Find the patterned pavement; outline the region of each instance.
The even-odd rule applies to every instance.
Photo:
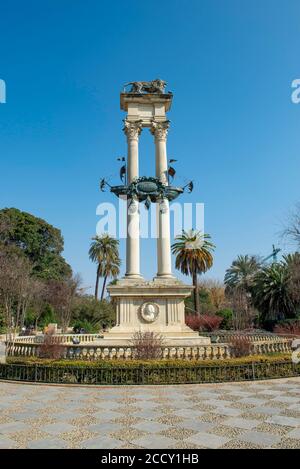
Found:
[[[172,448],[300,448],[300,377],[279,380],[243,383],[228,383],[212,385],[198,385],[143,387],[69,387],[10,383],[0,382],[0,448],[98,448],[104,449],[147,448],[163,449]]]

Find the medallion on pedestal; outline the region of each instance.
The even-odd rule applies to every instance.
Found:
[[[141,306],[140,311],[141,318],[146,322],[149,323],[153,323],[157,318],[159,314],[159,307],[157,304],[150,302],[146,302]]]

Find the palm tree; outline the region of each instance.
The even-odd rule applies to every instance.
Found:
[[[192,229],[188,231],[183,230],[181,235],[175,238],[175,242],[172,246],[172,253],[176,255],[176,261],[175,263],[176,269],[180,270],[184,275],[191,275],[194,287],[194,304],[196,312],[200,313],[200,305],[198,287],[198,275],[204,273],[213,266],[213,259],[212,252],[215,248],[214,244],[210,241],[211,236]]]
[[[102,290],[101,295],[101,301],[103,300],[105,291],[106,283],[109,276],[115,278],[119,275],[121,262],[119,255],[118,249],[119,245],[119,241],[112,237],[107,234],[101,234],[103,235],[94,237],[89,250],[89,256],[92,261],[98,263],[97,270],[95,288],[95,299],[98,299],[99,278],[102,277],[104,278]]]
[[[225,275],[224,282],[227,288],[227,291],[231,291],[237,289],[247,292],[253,280],[254,276],[258,271],[260,267],[259,259],[255,256],[243,255],[239,255],[236,260],[233,261],[231,267],[227,269]]]
[[[262,268],[256,275],[253,281],[252,292],[252,297],[254,305],[263,315],[264,319],[280,320],[293,314],[295,310],[295,306],[289,291],[289,273],[286,260],[285,260],[280,263],[274,263],[269,266]]]

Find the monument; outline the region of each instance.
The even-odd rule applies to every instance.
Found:
[[[150,82],[133,82],[126,84],[120,96],[121,110],[125,111],[124,128],[128,146],[125,184],[118,186],[110,186],[110,190],[119,197],[123,196],[127,198],[126,276],[107,288],[110,295],[116,306],[117,316],[116,325],[105,336],[106,342],[120,345],[128,343],[135,331],[155,331],[162,335],[168,345],[205,345],[211,343],[209,338],[201,337],[185,324],[185,309],[184,300],[192,294],[193,286],[183,284],[172,274],[169,203],[183,193],[185,188],[171,186],[168,178],[167,137],[170,126],[167,114],[171,107],[173,96],[171,92],[165,93],[166,82],[158,79]],[[139,205],[143,201],[148,209],[151,203],[156,204],[157,222],[157,272],[153,280],[145,280],[140,271],[140,222]],[[156,177],[139,177],[139,139],[143,130],[148,128],[154,137]],[[100,187],[105,188],[106,183],[103,179]],[[132,87],[126,91],[127,86]]]

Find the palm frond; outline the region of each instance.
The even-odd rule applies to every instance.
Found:
[[[176,269],[180,270],[183,274],[192,276],[194,274],[198,275],[205,272],[211,268],[213,264],[213,253],[215,246],[210,240],[211,238],[209,234],[203,233],[195,230],[183,231],[182,234],[176,237],[173,245],[172,246],[172,253],[176,255],[175,265]]]

